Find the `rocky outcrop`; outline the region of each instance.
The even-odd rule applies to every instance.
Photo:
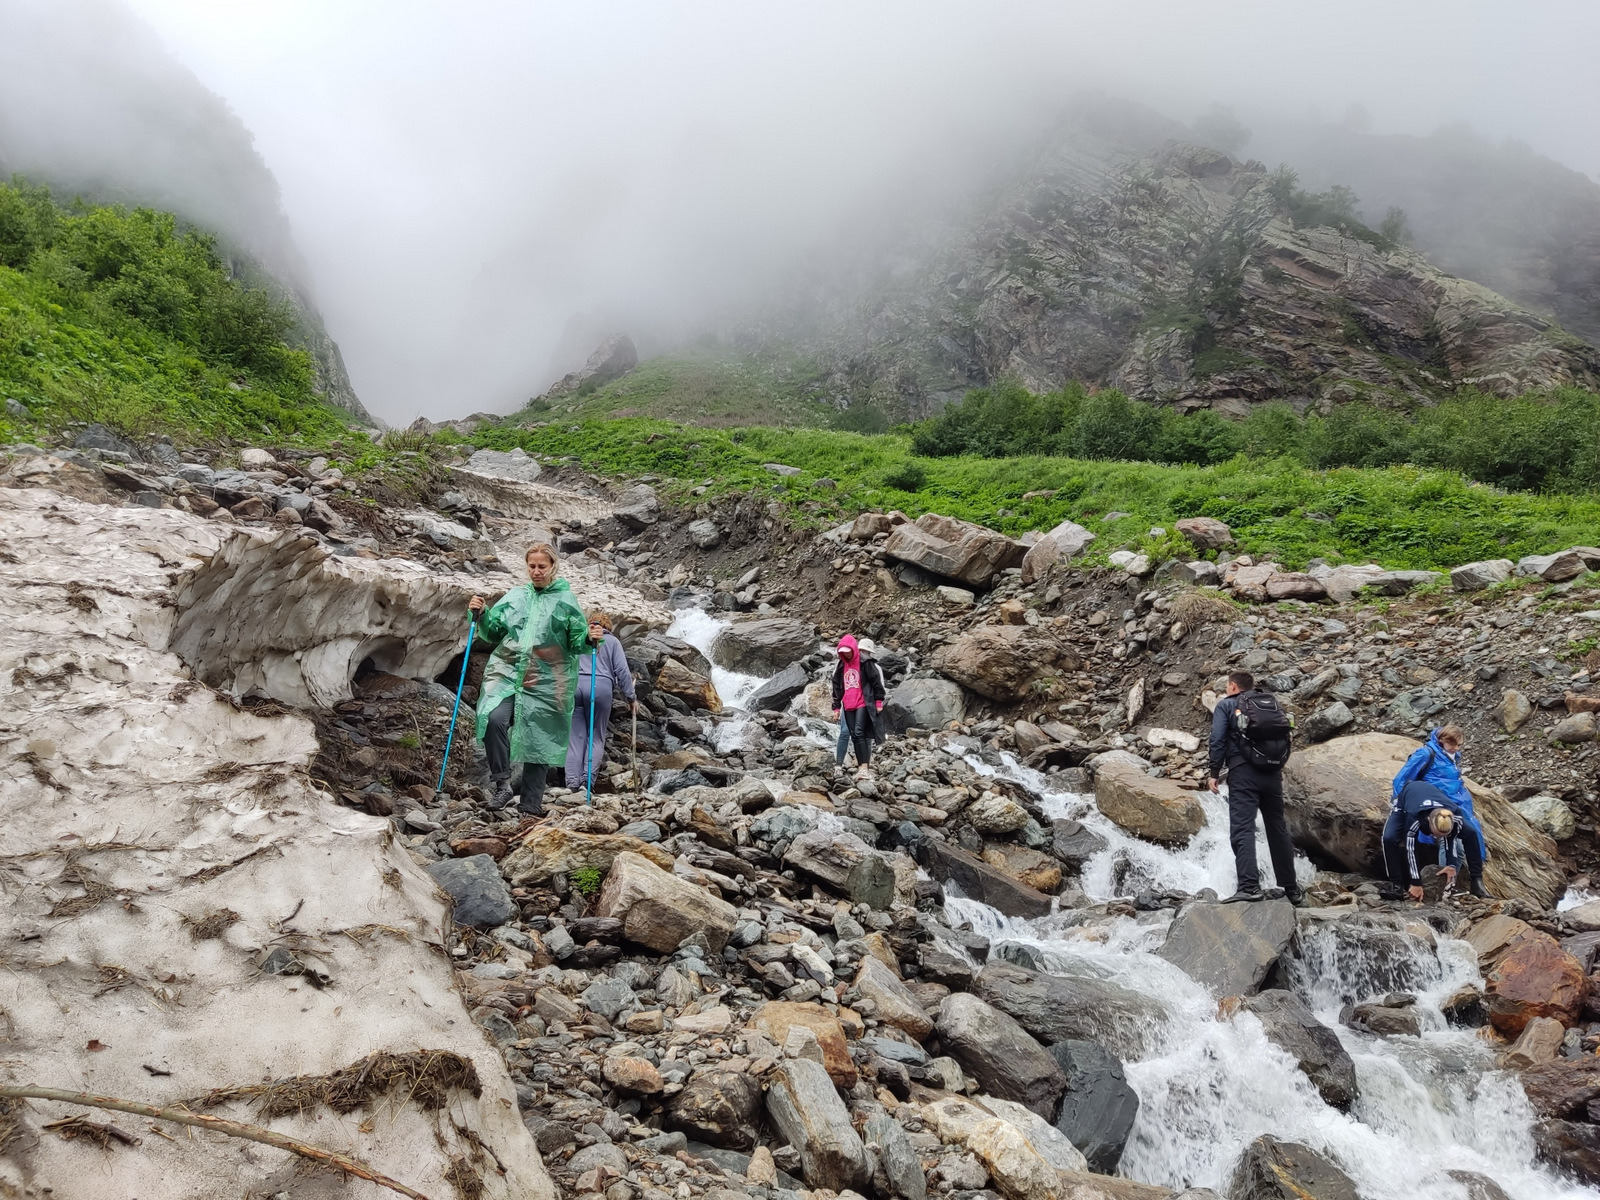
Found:
[[[575,372],[570,372],[548,388],[540,398],[547,401],[559,399],[602,386],[634,369],[638,364],[638,354],[633,342],[626,333],[617,333],[606,338],[590,355],[583,368]]]
[[[1037,917],[1049,913],[1052,908],[1051,898],[1019,879],[950,843],[932,838],[924,838],[917,846],[918,861],[935,880],[955,884],[962,894],[981,901],[1010,916]]]
[[[1027,625],[984,625],[970,630],[939,650],[933,663],[940,672],[983,697],[1012,704],[1027,695],[1034,684],[1061,671],[1075,669],[1079,661],[1077,653],[1050,634]]]
[[[929,512],[914,522],[895,526],[883,548],[889,556],[935,575],[972,586],[986,587],[1001,569],[1020,566],[1027,549],[1011,539],[982,526]]]
[[[1124,1057],[1138,1054],[1164,1014],[1160,1001],[1106,981],[1084,977],[1048,975],[1003,962],[988,962],[974,981],[974,993],[1011,1017],[1038,1040],[1047,1045],[1070,1040],[1091,1040]]]
[[[1024,584],[1031,584],[1047,574],[1051,568],[1059,562],[1072,559],[1083,553],[1097,536],[1071,520],[1064,520],[1039,537],[1027,550],[1021,565],[1021,579]]]
[[[1382,878],[1381,835],[1388,814],[1392,779],[1419,743],[1404,737],[1377,732],[1333,739],[1294,753],[1284,771],[1286,815],[1296,846],[1318,863]],[[1548,836],[1531,826],[1499,793],[1468,780],[1476,812],[1493,850],[1485,871],[1486,885],[1496,896],[1526,898],[1542,908],[1552,906],[1565,887],[1564,874],[1554,861],[1557,846]]]

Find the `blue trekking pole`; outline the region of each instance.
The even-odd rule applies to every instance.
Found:
[[[598,645],[591,651],[591,693],[588,722],[588,738],[586,750],[586,805],[592,806],[593,760],[593,755],[596,679]]]
[[[449,731],[438,783],[436,795],[442,792],[451,746],[453,742],[453,733],[468,667],[475,628],[475,621],[469,615],[469,631],[449,726]]]

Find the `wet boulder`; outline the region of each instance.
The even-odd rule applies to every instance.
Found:
[[[991,700],[1014,703],[1026,696],[1037,681],[1064,671],[1075,670],[1080,662],[1078,654],[1053,634],[1042,629],[1025,625],[981,625],[964,633],[940,649],[934,656],[934,665],[943,675]]]
[[[711,952],[720,952],[737,922],[736,908],[702,888],[663,870],[641,854],[625,851],[615,857],[596,904],[595,916],[620,918],[624,937],[661,953],[674,952],[686,938],[702,933]]]
[[[784,710],[795,697],[805,690],[810,680],[804,668],[795,663],[785,667],[757,688],[745,703],[745,707],[753,713],[766,709]]]
[[[1044,1045],[1074,1039],[1096,1041],[1124,1057],[1141,1053],[1149,1035],[1164,1020],[1165,1008],[1157,999],[1100,979],[1044,974],[1005,962],[993,961],[986,964],[975,980],[976,995],[1013,1018]]]
[[[1032,918],[1048,914],[1052,907],[1051,897],[1026,884],[1019,879],[950,843],[926,836],[916,844],[916,853],[919,864],[938,882],[953,882],[967,897],[979,900],[1007,915]]]
[[[1329,1158],[1301,1144],[1281,1141],[1264,1134],[1249,1145],[1236,1166],[1226,1192],[1231,1200],[1362,1200],[1354,1182]]]
[[[1283,771],[1287,821],[1296,846],[1321,867],[1383,877],[1380,836],[1389,811],[1392,778],[1420,743],[1408,738],[1378,732],[1339,737],[1297,751]],[[1530,825],[1500,793],[1468,780],[1476,812],[1493,852],[1485,871],[1485,884],[1495,896],[1527,900],[1542,909],[1552,907],[1566,887],[1565,875],[1556,861],[1556,844],[1548,835]]]
[[[762,1095],[760,1081],[747,1072],[704,1070],[695,1073],[668,1105],[665,1121],[666,1128],[682,1132],[692,1139],[725,1149],[747,1151],[755,1146]]]
[[[1149,841],[1167,845],[1186,845],[1205,824],[1205,812],[1193,791],[1180,787],[1170,779],[1157,778],[1118,763],[1106,763],[1096,773],[1096,803],[1101,812],[1125,831]]]
[[[1064,877],[1061,863],[1050,855],[1010,842],[990,842],[985,844],[982,856],[983,861],[1014,878],[1026,886],[1047,894],[1057,894],[1061,889]]]
[[[448,859],[429,864],[426,869],[440,888],[449,894],[454,903],[453,917],[456,923],[487,929],[503,925],[517,915],[518,910],[497,863],[487,853],[466,857]]]
[[[1105,838],[1076,821],[1068,819],[1057,819],[1052,822],[1052,840],[1049,847],[1050,853],[1071,871],[1080,872],[1087,861],[1096,854],[1106,849],[1108,844]]]
[[[981,526],[930,512],[912,522],[895,526],[883,548],[888,556],[913,565],[926,572],[972,586],[985,587],[1002,569],[1021,566],[1027,548],[1010,538]]]
[[[1538,1115],[1549,1118],[1583,1118],[1589,1104],[1600,1099],[1600,1057],[1587,1055],[1574,1059],[1561,1059],[1523,1071],[1519,1078],[1529,1101]]]
[[[1513,938],[1486,978],[1485,998],[1490,1023],[1507,1037],[1516,1037],[1532,1019],[1540,1017],[1554,1018],[1566,1026],[1574,1025],[1581,1015],[1588,986],[1581,963],[1549,935],[1532,929]]]
[[[1319,1021],[1304,1001],[1292,992],[1275,988],[1245,999],[1242,1007],[1260,1020],[1268,1039],[1293,1057],[1300,1069],[1315,1086],[1325,1102],[1340,1111],[1348,1111],[1358,1095],[1357,1075],[1353,1061],[1334,1031]]]
[[[750,674],[771,675],[797,662],[816,649],[818,642],[816,627],[811,623],[791,618],[761,618],[733,622],[716,637],[711,648],[711,661],[725,669]]]
[[[1538,1122],[1534,1128],[1534,1143],[1539,1158],[1576,1177],[1579,1181],[1591,1185],[1600,1185],[1600,1125],[1576,1121],[1549,1120]]]
[[[802,1058],[784,1061],[772,1074],[766,1096],[767,1111],[775,1127],[800,1154],[803,1177],[808,1186],[836,1191],[864,1188],[871,1173],[866,1150],[852,1123],[850,1113],[822,1064]]]
[[[1020,1103],[1048,1120],[1053,1118],[1067,1080],[1049,1053],[1013,1018],[970,993],[953,993],[941,1003],[937,1028],[939,1038],[951,1055],[992,1095]]]
[[[1138,1095],[1127,1081],[1121,1062],[1098,1042],[1084,1039],[1066,1039],[1051,1046],[1049,1051],[1069,1082],[1054,1124],[1084,1156],[1091,1171],[1108,1175],[1116,1171],[1139,1111]]]
[[[1156,952],[1219,997],[1254,994],[1268,977],[1296,932],[1295,909],[1285,900],[1271,900],[1255,903],[1222,904],[1199,901],[1185,905],[1169,928],[1166,940]]]

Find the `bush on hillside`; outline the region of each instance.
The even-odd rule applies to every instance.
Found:
[[[1453,470],[1481,483],[1522,491],[1584,492],[1600,486],[1600,395],[1572,388],[1508,399],[1479,393],[1468,393],[1406,412],[1362,402],[1337,407],[1327,415],[1300,416],[1286,403],[1263,405],[1239,422],[1206,409],[1188,416],[1138,402],[1113,389],[1088,394],[1078,385],[1039,396],[1012,382],[973,391],[940,416],[918,423],[911,432],[914,453],[931,457],[974,455],[992,458],[1039,454],[1087,459],[1211,465],[1242,455],[1253,460],[1288,458],[1315,469],[1409,465]]]

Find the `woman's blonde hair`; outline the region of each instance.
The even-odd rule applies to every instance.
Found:
[[[559,557],[555,549],[549,543],[542,542],[531,545],[525,552],[524,559],[525,563],[535,553],[543,553],[549,558],[553,566],[559,565]]]
[[[1439,727],[1436,732],[1437,736],[1440,740],[1448,739],[1459,745],[1463,744],[1465,740],[1464,733],[1460,726],[1452,723]]]
[[[1445,808],[1436,808],[1430,811],[1429,820],[1429,825],[1432,832],[1437,836],[1442,836],[1449,833],[1454,825],[1454,816]]]

